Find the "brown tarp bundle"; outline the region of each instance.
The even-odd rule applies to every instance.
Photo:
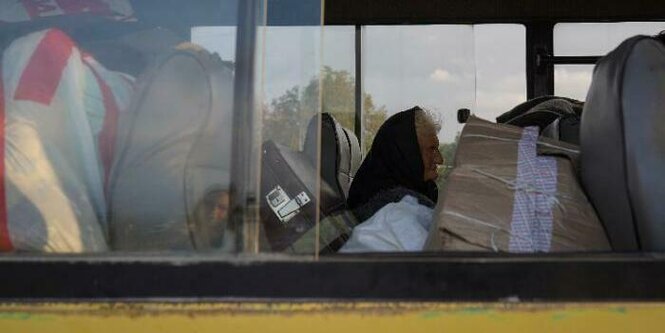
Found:
[[[455,159],[455,166],[440,193],[433,226],[424,250],[531,252],[609,251],[610,247],[603,228],[577,180],[574,165],[579,153],[576,146],[538,137],[536,129],[532,129],[531,147],[525,139],[528,130],[508,125],[491,123],[471,116],[461,134]],[[536,156],[536,146],[539,152],[547,152],[548,157]],[[525,150],[530,157],[525,159]],[[524,170],[529,170],[532,174],[526,174]],[[549,169],[552,174],[546,175]]]

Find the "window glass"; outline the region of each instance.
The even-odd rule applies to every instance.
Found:
[[[558,56],[603,56],[612,50],[627,38],[637,35],[654,35],[665,30],[665,22],[622,22],[618,23],[559,23],[554,26],[554,54]],[[585,99],[592,77],[593,65],[555,65],[555,95],[569,97],[581,100]]]
[[[554,83],[555,95],[562,96],[584,101],[592,79],[593,71],[593,65],[555,65],[554,70],[554,74],[555,78]]]
[[[232,62],[235,62],[235,58],[236,36],[237,30],[235,26],[201,26],[191,28],[191,41],[196,44],[201,45],[211,52],[217,53],[221,59]]]
[[[443,124],[439,137],[447,171],[452,166],[457,137],[462,126],[456,120],[457,109],[467,108],[480,117],[491,120],[526,99],[525,48],[525,31],[522,25],[492,25],[375,26],[363,27],[363,147],[365,151],[369,150],[374,135],[385,119],[395,113],[419,105],[438,114]]]
[[[439,135],[441,142],[453,142],[460,127],[456,121],[456,110],[460,108],[475,109],[475,84],[476,74],[474,52],[473,26],[468,25],[432,25],[428,26],[363,26],[363,113],[364,119],[363,148],[368,151],[375,133],[386,118],[400,111],[408,109],[416,105],[427,108],[441,116],[444,125]]]
[[[268,27],[265,30],[264,82],[262,95],[264,130],[264,140],[272,140],[299,150],[306,139],[307,125],[319,106],[319,98],[322,98],[322,112],[330,112],[341,125],[353,131],[355,111],[355,78],[354,27],[334,26],[325,28],[323,32],[317,27]],[[323,63],[323,72],[318,75]],[[319,92],[319,86],[323,86],[323,90]]]
[[[521,25],[511,24],[474,25],[474,37],[476,76],[476,107],[475,114],[485,119],[493,121],[497,116],[509,110],[526,99],[526,52],[525,48],[526,40],[525,27]]]
[[[356,87],[355,74],[355,27],[351,26],[324,26],[323,43],[323,63],[324,67],[322,75],[322,110],[331,114],[344,127],[353,132],[355,123],[355,91]]]
[[[295,162],[294,172],[304,173],[305,189],[285,188],[279,193],[269,191],[277,185],[262,182],[265,141],[284,145],[283,155],[302,154],[306,135],[318,137],[318,126],[308,130],[308,123],[320,111],[318,93],[304,99],[304,92],[313,82],[318,83],[321,66],[321,0],[302,0],[297,5],[280,1],[248,1],[152,2],[121,0],[81,0],[35,5],[30,2],[0,2],[0,48],[3,52],[0,87],[1,104],[3,161],[0,203],[0,251],[41,253],[172,252],[211,251],[218,253],[257,252],[268,237],[260,216],[272,216],[278,213],[291,217],[318,206],[318,162],[314,159],[305,167]],[[284,92],[299,90],[300,103],[293,118],[272,121],[264,115],[273,113]],[[316,225],[318,216],[308,215],[305,223],[283,225],[305,231]],[[311,146],[308,156],[318,156],[318,146]]]
[[[626,39],[636,35],[653,35],[657,34],[665,29],[665,22],[621,22],[619,23],[560,23],[555,25],[554,30],[554,54],[558,56],[600,56],[604,55],[613,49]]]
[[[301,149],[306,135],[307,125],[311,118],[318,112],[319,102],[318,88],[321,59],[320,45],[321,41],[321,29],[317,27],[281,27],[269,26],[265,28],[264,76],[263,90],[260,98],[264,106],[263,115],[263,132],[264,140],[271,140],[295,149]]]

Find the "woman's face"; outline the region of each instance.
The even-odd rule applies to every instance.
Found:
[[[426,181],[434,180],[438,177],[437,170],[437,165],[443,164],[443,158],[439,151],[439,140],[435,133],[425,133],[421,135],[417,135],[424,168],[424,173],[423,180]]]
[[[211,215],[212,219],[216,222],[221,222],[225,221],[228,215],[229,207],[229,196],[228,192],[222,192],[219,196],[213,210]]]

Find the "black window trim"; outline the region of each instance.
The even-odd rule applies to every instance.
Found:
[[[191,255],[169,256],[116,254],[100,258],[91,256],[45,256],[5,255],[0,257],[0,302],[49,300],[58,301],[115,301],[126,300],[147,301],[158,299],[181,302],[191,300],[229,301],[248,300],[280,301],[385,301],[576,302],[665,301],[665,255],[645,253],[504,255],[457,253],[347,255],[322,256],[315,262],[312,257],[290,257],[271,255],[245,256]]]

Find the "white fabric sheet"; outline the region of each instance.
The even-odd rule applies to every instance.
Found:
[[[367,220],[355,227],[350,238],[340,250],[339,253],[376,252],[396,252],[419,251],[423,249],[433,217],[433,209],[420,204],[414,196],[406,195],[401,201],[388,204],[383,207]]]

